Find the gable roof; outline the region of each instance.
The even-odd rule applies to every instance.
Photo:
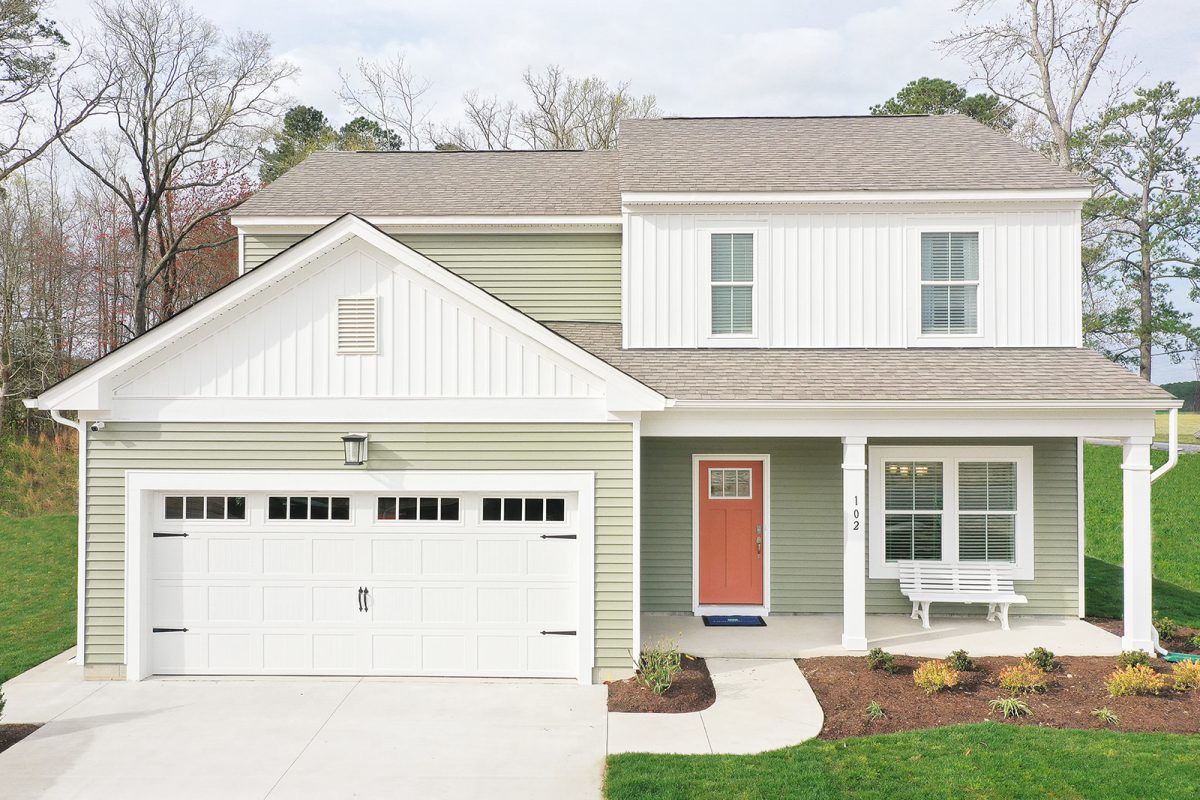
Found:
[[[1080,405],[1092,401],[1161,402],[1164,409],[1179,403],[1171,394],[1086,348],[1034,348],[698,349],[622,349],[621,325],[613,323],[551,323],[554,330],[673,400],[903,402],[919,401],[974,402],[1001,401],[1062,401]]]
[[[353,215],[344,215],[224,287],[42,392],[35,400],[36,408],[64,410],[107,409],[114,389],[114,379],[253,297],[290,274],[296,268],[356,237],[456,294],[516,332],[605,381],[609,397],[632,408],[660,408],[664,399],[654,390],[484,290],[396,240],[369,223]]]
[[[674,118],[623,120],[619,131],[621,192],[759,192],[1088,188],[1090,184],[998,131],[960,114],[946,115],[827,117]]]
[[[517,215],[610,215],[620,213],[620,200],[617,186],[616,153],[612,151],[366,152],[316,152],[237,208],[236,215],[293,215],[336,216],[347,213],[362,216]]]

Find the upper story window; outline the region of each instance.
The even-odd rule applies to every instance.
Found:
[[[978,335],[979,249],[979,232],[951,232],[922,232],[921,237],[921,333],[928,335]]]
[[[715,336],[728,335],[753,335],[754,328],[754,235],[750,233],[712,233],[711,238],[710,286],[711,294],[711,334]]]

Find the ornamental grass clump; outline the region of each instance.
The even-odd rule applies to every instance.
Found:
[[[1157,672],[1150,665],[1138,665],[1116,670],[1105,681],[1106,688],[1110,696],[1117,697],[1152,694],[1159,694],[1167,688],[1167,681],[1165,676]]]
[[[682,658],[676,641],[664,640],[642,652],[637,664],[637,682],[657,695],[663,695],[671,686],[675,677],[682,671]]]
[[[1193,690],[1200,688],[1200,662],[1194,661],[1184,661],[1173,664],[1172,676],[1175,689],[1181,691]]]
[[[950,688],[958,685],[960,677],[959,672],[944,661],[927,661],[918,666],[913,673],[914,683],[925,691],[927,695],[932,695],[943,689]]]
[[[884,719],[887,715],[881,705],[878,701],[871,701],[866,708],[866,715],[869,721],[876,721]]]
[[[880,670],[892,673],[896,672],[898,668],[896,661],[895,656],[882,650],[883,649],[877,647],[869,650],[866,656],[867,666],[872,670]]]
[[[1102,722],[1109,725],[1115,725],[1119,724],[1120,720],[1119,716],[1113,711],[1105,707],[1092,710],[1091,715]]]
[[[998,674],[998,682],[1001,687],[1012,694],[1028,694],[1046,692],[1050,687],[1050,675],[1036,663],[1028,658],[1024,658],[1016,664],[1003,668]]]
[[[989,705],[994,712],[998,712],[1005,718],[1016,718],[1029,715],[1033,713],[1029,705],[1022,699],[1015,697],[1008,697],[1006,698],[997,698],[990,701]]]

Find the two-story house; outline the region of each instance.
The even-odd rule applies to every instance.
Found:
[[[1082,436],[1123,438],[1126,648],[1151,649],[1150,447],[1155,412],[1179,405],[1166,393],[1081,346],[1080,211],[1090,186],[994,131],[963,117],[661,119],[623,122],[615,152],[318,152],[237,209],[243,275],[214,294],[42,394],[35,406],[81,419],[79,649],[89,676],[141,678],[153,674],[352,674],[576,677],[584,682],[629,672],[644,615],[834,615],[846,651],[870,645],[872,615],[907,615],[914,609],[899,584],[902,564],[982,565],[1014,578],[1025,616],[1080,617],[1083,611]],[[947,603],[937,616],[986,613],[988,605]]]

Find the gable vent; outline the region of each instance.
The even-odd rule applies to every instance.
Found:
[[[337,353],[342,354],[375,354],[378,348],[377,331],[377,297],[344,297],[337,300]]]

